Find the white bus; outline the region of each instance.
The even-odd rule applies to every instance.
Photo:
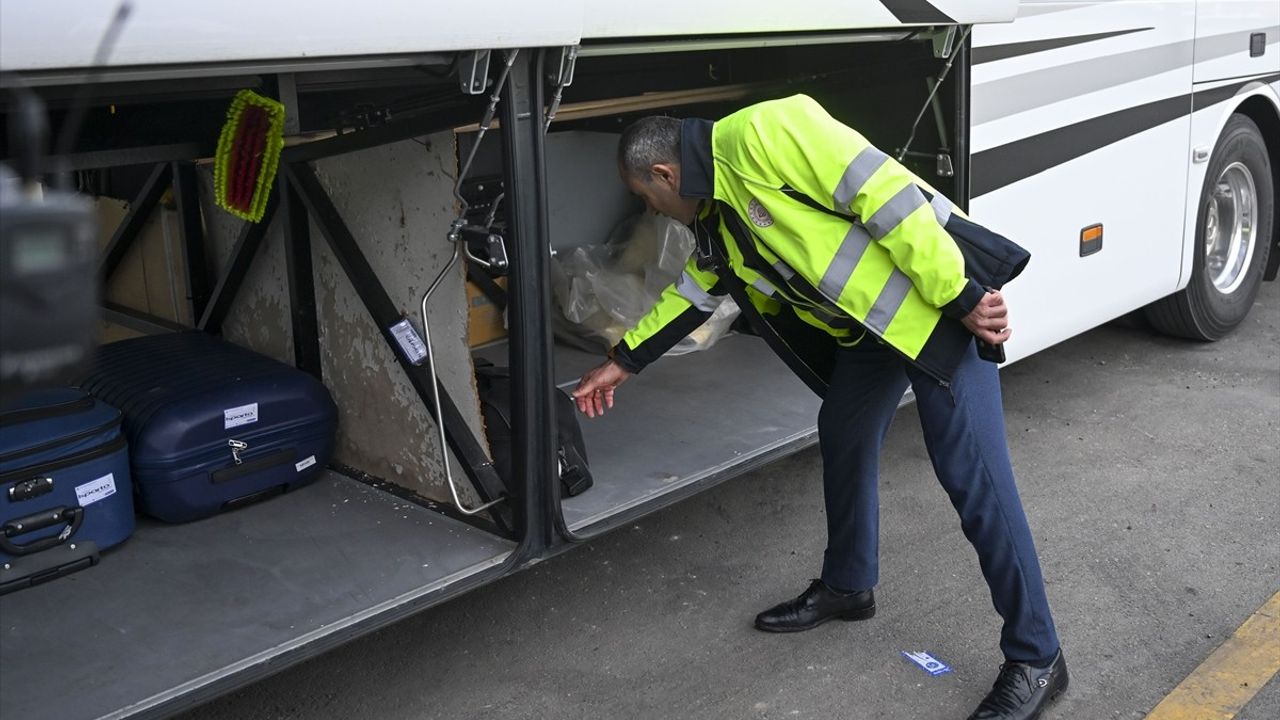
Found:
[[[1028,245],[1036,256],[1023,281],[1010,286],[1011,303],[1018,308],[1019,339],[1010,350],[1022,357],[1142,306],[1154,326],[1167,333],[1202,340],[1218,339],[1245,318],[1263,276],[1274,279],[1280,254],[1275,252],[1276,159],[1280,157],[1276,112],[1280,78],[1280,6],[1265,2],[1078,3],[1022,2],[1014,24],[976,27],[972,65],[972,211]],[[1097,224],[1097,242],[1085,242],[1084,233]]]
[[[732,333],[704,351],[661,360],[628,384],[626,406],[583,426],[595,485],[580,495],[562,498],[554,449],[555,396],[600,357],[554,338],[553,261],[605,240],[618,221],[638,211],[614,175],[616,135],[630,118],[653,113],[715,117],[758,100],[805,91],[974,215],[1032,251],[1028,270],[1006,290],[1019,328],[1009,347],[1013,361],[1140,308],[1158,330],[1199,340],[1216,340],[1241,321],[1280,261],[1274,203],[1280,170],[1280,8],[1274,1],[798,0],[783,5],[759,0],[441,4],[404,1],[182,4],[137,0],[113,30],[114,6],[90,0],[6,0],[0,7],[0,86],[32,88],[48,105],[55,133],[69,114],[84,110],[85,122],[58,163],[95,202],[102,223],[105,342],[139,332],[206,331],[296,365],[324,380],[340,409],[338,460],[314,486],[183,526],[141,521],[133,537],[89,569],[0,596],[0,716],[75,719],[165,717],[508,574],[816,441],[817,400],[755,336]],[[244,88],[281,99],[290,115],[272,217],[246,225],[212,206],[209,162],[230,96]],[[504,485],[495,472],[474,384],[476,357],[512,367],[514,481]],[[459,243],[483,261],[509,256],[506,321],[480,327],[491,272],[478,263],[449,264]],[[434,362],[421,363],[396,341],[395,326],[423,333],[426,305]],[[446,239],[460,210],[454,190],[482,209],[483,232]],[[0,158],[11,160],[23,141],[8,139]],[[16,107],[8,92],[2,109],[11,125]]]

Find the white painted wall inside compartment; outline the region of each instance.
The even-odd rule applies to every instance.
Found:
[[[323,378],[340,410],[337,460],[437,500],[448,498],[433,422],[314,222],[311,228]],[[396,307],[421,331],[418,307],[422,293],[448,261],[450,248],[443,238],[456,210],[452,193],[456,157],[452,132],[319,161],[316,172]],[[227,338],[287,362],[293,362],[283,230],[274,222],[223,329]],[[473,432],[482,431],[466,336],[467,320],[462,267],[459,263],[439,288],[430,307],[437,366],[442,380]],[[220,267],[224,265],[241,223],[206,202],[206,220]],[[462,474],[455,460],[455,475]]]

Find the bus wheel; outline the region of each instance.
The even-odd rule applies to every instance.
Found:
[[[1245,115],[1235,114],[1228,121],[1212,155],[1199,203],[1192,276],[1186,288],[1147,307],[1146,315],[1156,329],[1167,334],[1205,341],[1219,340],[1243,321],[1255,300],[1266,267],[1275,218],[1275,190],[1266,146],[1257,125]]]

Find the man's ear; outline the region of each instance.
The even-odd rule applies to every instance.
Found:
[[[679,168],[676,164],[658,163],[651,166],[651,173],[654,179],[663,183],[674,191],[678,191],[679,187]]]

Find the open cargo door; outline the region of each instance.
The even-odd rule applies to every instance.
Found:
[[[414,55],[481,49],[575,45],[581,37],[582,0],[534,3],[517,0],[496,0],[481,7],[465,3],[427,3],[410,0],[370,0],[358,3],[324,0],[304,5],[236,0],[177,7],[164,0],[131,0],[128,14],[121,23],[119,39],[102,65],[113,70],[102,77],[141,80],[161,77],[226,77],[230,69],[246,63],[271,68],[277,72],[330,70],[345,67],[376,67],[415,64]],[[95,65],[95,52],[116,11],[117,3],[100,3],[89,0],[61,0],[52,3],[7,2],[0,6],[0,69],[11,72],[48,71],[48,75],[27,75],[27,84],[83,82],[85,68]]]
[[[488,3],[481,12],[469,4],[374,0],[355,4],[329,1],[312,3],[304,13],[288,5],[239,0],[186,7],[179,14],[165,0],[133,0],[118,42],[103,64],[135,79],[150,79],[156,69],[193,76],[211,76],[210,62],[228,66],[247,62],[312,71],[329,59],[360,60],[360,65],[403,64],[404,54],[466,50],[476,48],[551,47],[626,37],[668,38],[734,34],[767,34],[880,29],[904,26],[969,24],[1013,21],[1018,0],[794,0],[783,6],[771,0],[656,0],[646,3],[608,3],[573,0],[539,3],[504,0]],[[115,11],[115,5],[79,0],[52,3],[9,2],[0,7],[0,69],[19,72],[50,71],[49,82],[78,83],[83,79],[83,68],[94,64],[94,53]]]
[[[1011,22],[1017,14],[1018,0],[795,0],[782,5],[772,0],[713,0],[701,2],[682,0],[655,0],[645,3],[585,3],[581,36],[584,41],[626,37],[657,37],[837,31],[881,29],[904,25],[939,25]]]

